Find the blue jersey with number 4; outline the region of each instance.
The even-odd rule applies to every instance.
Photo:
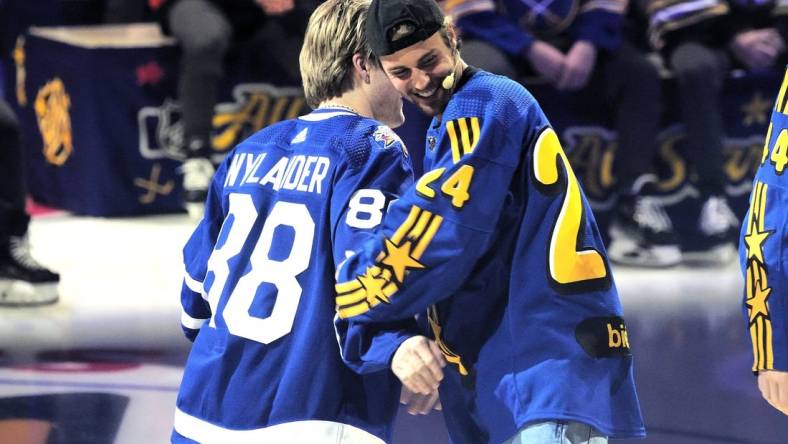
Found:
[[[349,425],[389,442],[401,386],[387,367],[392,353],[414,330],[413,320],[383,325],[364,339],[380,354],[369,357],[369,374],[361,377],[343,365],[333,321],[335,310],[333,289],[335,268],[350,250],[370,236],[370,230],[379,224],[389,203],[412,183],[412,169],[403,143],[390,128],[346,111],[328,108],[265,128],[237,146],[219,168],[211,184],[203,218],[184,248],[185,275],[182,293],[182,325],[188,337],[194,340],[178,396],[173,440],[177,442],[278,442],[274,432],[289,423],[299,422],[299,434],[328,422]]]
[[[785,248],[788,237],[788,172],[788,84],[788,70],[787,66],[781,87],[777,95],[766,137],[760,166],[756,173],[748,212],[741,229],[739,249],[745,284],[743,310],[753,354],[752,371],[771,370],[788,371],[788,270],[785,265]]]
[[[613,438],[645,435],[634,385],[628,335],[603,245],[592,214],[557,137],[535,100],[522,86],[506,78],[468,68],[439,121],[435,118],[427,134],[424,176],[390,207],[377,237],[369,241],[339,269],[337,287],[338,327],[346,331],[347,344],[360,342],[366,328],[428,310],[428,321],[451,368],[441,385],[441,401],[453,443],[503,442],[527,423],[548,420],[568,420],[584,422]],[[365,356],[351,354],[359,348],[344,347],[344,357],[353,367],[364,363]]]

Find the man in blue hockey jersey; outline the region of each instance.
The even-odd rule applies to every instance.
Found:
[[[186,273],[182,294],[182,327],[194,342],[179,390],[172,442],[389,443],[401,387],[389,368],[424,394],[434,391],[441,376],[441,352],[417,333],[413,319],[380,325],[355,345],[354,353],[365,353],[367,375],[359,376],[342,363],[332,321],[335,315],[333,292],[335,268],[352,246],[370,237],[390,202],[414,181],[406,148],[392,130],[373,119],[398,127],[403,121],[401,96],[391,85],[364,41],[363,25],[369,0],[330,0],[319,7],[310,20],[300,58],[307,102],[316,109],[307,115],[267,127],[237,146],[218,170],[209,190],[205,215],[183,250]]]
[[[749,210],[741,228],[739,249],[740,259],[745,281],[744,313],[753,352],[752,371],[757,374],[757,384],[765,400],[784,414],[788,415],[788,304],[787,277],[784,262],[786,205],[788,197],[788,183],[784,174],[788,163],[788,108],[786,102],[788,87],[788,67],[775,103],[767,133],[761,163],[755,177]]]
[[[645,434],[634,384],[627,328],[602,242],[592,214],[555,133],[533,97],[517,82],[467,66],[460,56],[457,35],[433,0],[373,0],[369,10],[366,36],[393,84],[404,96],[434,118],[426,134],[425,175],[390,207],[376,238],[366,241],[337,271],[338,328],[344,335],[343,358],[356,369],[366,358],[347,345],[361,343],[367,329],[426,311],[434,336],[451,367],[440,386],[440,398],[453,443],[601,443],[609,437],[641,437]]]

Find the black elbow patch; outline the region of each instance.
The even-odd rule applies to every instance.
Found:
[[[622,357],[631,356],[631,353],[626,325],[624,319],[615,315],[614,317],[598,317],[588,318],[579,323],[575,330],[575,337],[577,342],[590,357],[595,358]]]

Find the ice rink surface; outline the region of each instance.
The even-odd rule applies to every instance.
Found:
[[[196,223],[183,215],[107,219],[82,217],[55,212],[34,218],[30,231],[34,257],[61,273],[60,303],[43,308],[0,308],[0,443],[36,443],[40,437],[50,435],[50,443],[168,443],[176,393],[189,343],[181,334],[179,295],[182,276],[180,249]],[[623,303],[636,364],[636,378],[649,437],[640,442],[690,444],[732,443],[783,444],[788,442],[788,419],[774,411],[760,397],[751,371],[748,339],[741,311],[742,279],[736,262],[722,266],[701,268],[682,266],[662,271],[614,267],[614,275]],[[424,417],[410,417],[401,411],[394,441],[398,444],[427,444],[447,442],[440,412]]]

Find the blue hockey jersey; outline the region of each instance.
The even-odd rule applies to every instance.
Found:
[[[788,291],[788,272],[785,266],[785,248],[788,231],[786,227],[786,216],[788,212],[788,176],[785,169],[788,164],[788,108],[786,104],[788,85],[788,67],[772,113],[764,145],[761,165],[756,174],[748,212],[740,234],[739,252],[745,283],[743,310],[753,352],[752,371],[767,370],[788,371]]]
[[[343,365],[334,326],[334,270],[353,246],[365,240],[380,222],[388,204],[413,182],[411,164],[401,140],[390,128],[344,110],[327,108],[265,128],[237,146],[218,169],[210,188],[204,217],[184,247],[185,276],[182,294],[182,325],[187,335],[194,340],[178,395],[173,442],[321,442],[316,436],[325,436],[325,442],[388,442],[398,404],[400,385],[388,368],[389,359],[401,342],[417,330],[414,320],[386,325],[363,339],[374,344],[381,364],[362,377]],[[345,440],[354,435],[361,436],[361,441]]]
[[[425,175],[391,206],[376,238],[370,240],[339,268],[337,285],[338,327],[347,331],[347,342],[376,323],[398,320],[429,309],[429,322],[450,367],[440,389],[444,413],[453,443],[502,443],[528,422],[552,419],[581,421],[612,437],[639,437],[645,434],[634,384],[628,334],[602,242],[592,214],[555,133],[533,97],[522,86],[506,78],[468,68],[439,121],[434,119],[426,138]],[[344,347],[344,358],[357,369],[366,357],[352,352],[359,348]]]

